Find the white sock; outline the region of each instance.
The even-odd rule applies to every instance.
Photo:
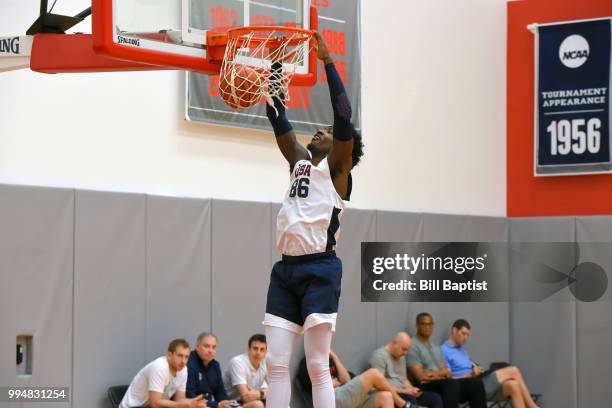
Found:
[[[266,363],[268,378],[268,394],[266,404],[267,408],[285,408],[289,407],[291,396],[291,382],[289,368],[293,347],[298,334],[282,328],[270,326],[265,326],[266,340],[267,344]]]
[[[305,331],[304,338],[305,355],[309,374],[312,384],[312,396],[314,408],[335,408],[335,399],[333,386],[329,368],[329,361],[331,345],[332,333],[330,324],[325,323],[317,325]]]

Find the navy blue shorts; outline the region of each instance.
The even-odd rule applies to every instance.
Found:
[[[326,253],[308,255],[296,257],[283,256],[283,260],[276,263],[272,269],[267,299],[266,314],[286,320],[300,327],[304,326],[308,316],[314,314],[323,316],[314,321],[322,322],[333,314],[333,321],[328,320],[335,328],[335,315],[337,314],[341,289],[342,267],[340,259],[336,257],[335,252],[331,251]],[[264,323],[275,326],[280,325],[271,323],[267,317]]]

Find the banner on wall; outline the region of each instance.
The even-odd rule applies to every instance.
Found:
[[[610,143],[610,101],[612,18],[564,22],[529,26],[535,35],[535,176],[588,174],[612,172],[612,147]]]

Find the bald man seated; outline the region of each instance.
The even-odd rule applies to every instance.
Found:
[[[338,356],[331,349],[329,359],[329,369],[334,389],[335,403],[336,408],[392,408],[396,407],[401,408],[407,407],[412,408],[410,403],[401,398],[378,370],[374,369],[370,369],[353,378]],[[304,357],[301,362],[296,378],[306,393],[312,395],[312,384],[307,369],[306,359]]]
[[[397,332],[386,345],[374,351],[370,359],[370,366],[381,372],[396,392],[404,399],[415,405],[433,408],[443,408],[442,398],[436,392],[424,391],[411,384],[407,376],[407,369],[405,356],[412,344],[410,336],[405,332]]]

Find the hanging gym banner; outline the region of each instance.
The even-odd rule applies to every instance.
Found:
[[[612,147],[610,143],[610,106],[609,99],[611,72],[611,18],[529,26],[535,34],[535,176],[605,173],[612,171]]]

